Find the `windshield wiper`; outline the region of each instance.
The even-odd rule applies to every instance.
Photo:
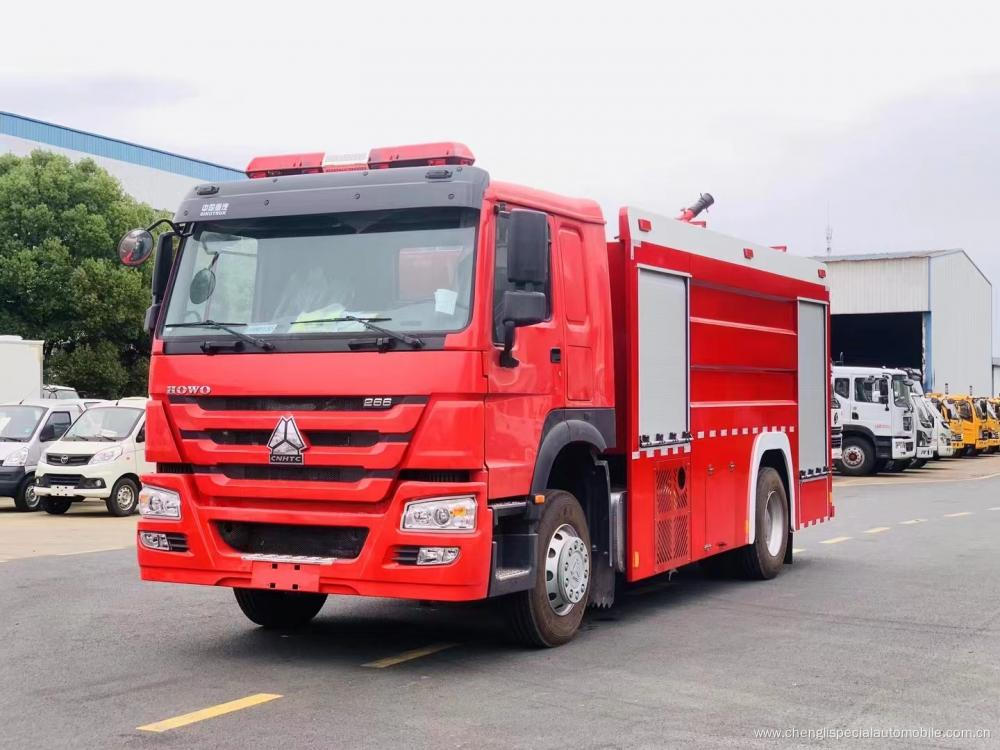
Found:
[[[275,348],[274,344],[262,339],[245,334],[235,329],[234,326],[245,326],[247,323],[221,323],[209,319],[204,321],[167,324],[163,328],[183,328],[206,327],[224,331],[234,336],[241,342],[249,344],[265,351],[271,351]],[[216,344],[206,341],[200,346],[204,352],[209,353],[225,348],[232,348],[239,351],[243,346]]]
[[[392,319],[388,317],[359,317],[351,315],[345,315],[340,317],[310,320],[296,321],[289,325],[331,322],[356,322],[371,330],[389,338],[406,344],[415,348],[423,348],[426,344],[421,338],[402,333],[398,333],[374,324],[375,321],[384,322]]]

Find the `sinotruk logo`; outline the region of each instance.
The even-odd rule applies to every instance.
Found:
[[[269,439],[268,444],[270,452],[269,462],[273,464],[303,464],[303,452],[308,448],[292,416],[280,418]]]

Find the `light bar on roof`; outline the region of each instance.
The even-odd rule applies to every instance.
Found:
[[[245,171],[249,178],[275,177],[289,175],[419,166],[472,165],[476,159],[467,145],[456,142],[438,142],[434,143],[375,148],[370,151],[367,157],[363,154],[344,154],[316,152],[254,157]]]

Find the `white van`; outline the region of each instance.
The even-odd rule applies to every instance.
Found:
[[[35,471],[41,454],[67,431],[72,423],[87,407],[82,401],[47,399],[27,399],[14,403],[0,405],[0,497],[13,497],[17,511],[37,511],[40,503],[35,491]]]
[[[127,516],[136,512],[140,487],[140,474],[153,470],[153,465],[145,461],[145,398],[129,398],[89,408],[73,425],[60,441],[48,447],[38,464],[35,491],[41,499],[41,508],[51,514],[64,514],[72,503],[91,499],[104,501],[109,512],[116,516]]]

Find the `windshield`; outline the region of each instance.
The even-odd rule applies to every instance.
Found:
[[[46,411],[45,408],[21,405],[12,405],[10,406],[0,406],[0,440],[19,442],[28,442]]]
[[[230,325],[242,333],[256,337],[301,338],[341,333],[373,335],[359,322],[329,320],[349,316],[381,320],[384,327],[396,332],[445,332],[462,330],[469,320],[478,211],[465,208],[422,208],[248,220],[199,224],[184,245],[166,315],[163,339],[232,335],[196,323],[209,320]]]
[[[952,404],[957,410],[958,414],[961,419],[968,420],[972,420],[972,411],[969,402],[965,401],[952,402]]]
[[[61,439],[71,441],[115,441],[122,440],[129,436],[143,413],[141,409],[122,407],[91,408],[82,414]]]
[[[911,406],[910,395],[910,389],[906,382],[905,377],[901,375],[892,375],[892,386],[894,405],[902,407]]]
[[[975,406],[977,415],[979,419],[986,419],[985,400],[974,401]]]

